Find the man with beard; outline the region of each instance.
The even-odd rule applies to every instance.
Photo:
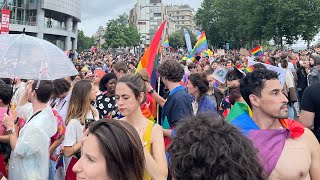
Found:
[[[247,115],[240,118],[233,119],[231,123],[241,129],[246,136],[253,141],[254,145],[258,150],[260,155],[265,174],[270,179],[288,179],[292,180],[299,179],[319,179],[320,175],[320,149],[318,141],[310,130],[304,127],[298,122],[288,119],[288,100],[283,93],[283,87],[278,79],[278,74],[274,71],[263,69],[258,69],[247,75],[241,82],[240,87],[241,95],[252,110],[252,118]]]

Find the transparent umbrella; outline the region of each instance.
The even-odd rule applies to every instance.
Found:
[[[79,74],[70,60],[64,52],[59,48],[53,44],[45,40],[30,36],[27,35],[23,34],[4,34],[0,35],[0,78],[19,78],[23,79],[44,80],[52,80],[74,75]]]

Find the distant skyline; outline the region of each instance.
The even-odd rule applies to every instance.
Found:
[[[97,0],[91,1],[85,0],[81,0],[82,6],[82,18],[78,28],[79,30],[83,30],[86,36],[91,36],[97,32],[99,26],[105,27],[108,21],[115,18],[124,13],[128,13],[133,8],[137,1],[127,0],[107,0],[107,4],[105,0]],[[191,6],[195,11],[201,6],[202,0],[163,0],[164,5],[182,5],[187,4]]]

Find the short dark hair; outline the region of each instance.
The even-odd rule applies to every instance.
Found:
[[[263,169],[258,158],[258,152],[254,147],[252,142],[248,139],[235,127],[229,124],[218,115],[207,114],[199,113],[199,114],[183,121],[175,127],[176,135],[173,139],[172,145],[169,147],[170,167],[173,179],[179,180],[206,179],[264,179]]]
[[[200,97],[204,97],[202,96],[205,95],[209,89],[209,83],[207,79],[205,78],[207,77],[202,76],[198,73],[194,73],[196,74],[190,74],[188,78],[192,84],[194,86],[198,88],[200,93]]]
[[[102,90],[102,92],[107,90],[105,85],[112,79],[116,79],[117,81],[117,78],[115,74],[113,73],[107,73],[107,74],[103,76],[99,83],[99,88],[101,92]]]
[[[53,88],[54,86],[53,93],[56,97],[57,96],[61,95],[69,91],[71,87],[71,86],[70,82],[63,78],[61,79],[57,79],[53,81]]]
[[[212,75],[214,72],[214,70],[210,69],[206,70],[205,70],[203,74],[207,76],[210,75]]]
[[[10,85],[4,83],[0,83],[0,99],[2,100],[3,104],[8,105],[10,104],[12,97],[12,89]]]
[[[53,92],[53,82],[51,81],[45,80],[41,80],[37,89],[36,88],[38,82],[37,80],[33,82],[32,86],[32,90],[35,90],[37,99],[42,103],[47,103],[51,97],[51,96]]]
[[[229,71],[226,76],[226,79],[227,81],[240,80],[242,79],[244,75],[238,70],[236,69]]]
[[[252,72],[247,74],[242,80],[240,83],[240,91],[243,98],[250,107],[252,108],[252,105],[250,101],[249,96],[252,94],[256,95],[260,97],[261,96],[261,92],[263,88],[266,81],[269,80],[276,79],[278,78],[278,74],[274,71],[266,69],[257,69]]]
[[[194,63],[190,63],[188,66],[188,70],[190,70],[196,68],[196,64]]]
[[[183,67],[178,61],[174,60],[164,60],[158,67],[157,69],[159,74],[163,77],[170,81],[175,82],[180,82],[182,79],[184,74],[184,70]]]
[[[127,65],[123,62],[118,62],[114,64],[113,67],[116,71],[120,72],[121,69],[125,75],[126,74],[128,70],[128,69]]]
[[[104,156],[106,163],[106,171],[110,178],[111,179],[126,179],[139,180],[143,179],[144,172],[145,166],[145,160],[144,156],[142,143],[136,130],[131,125],[124,121],[120,121],[111,119],[101,119],[103,120],[96,121],[90,124],[89,129],[89,133],[93,135],[98,139],[101,152]]]
[[[256,69],[267,69],[266,66],[261,63],[257,63],[253,65],[253,68]]]

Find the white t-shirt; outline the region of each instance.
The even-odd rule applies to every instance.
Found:
[[[71,119],[68,124],[66,128],[66,130],[65,137],[63,142],[63,146],[72,146],[78,142],[81,141],[82,136],[84,132],[84,125],[81,125],[80,120],[76,119]],[[65,156],[65,164],[64,164],[67,170],[69,164],[71,160],[71,156],[70,158]],[[89,113],[87,116],[88,119],[95,119],[97,120],[95,116],[94,118],[92,113]]]

